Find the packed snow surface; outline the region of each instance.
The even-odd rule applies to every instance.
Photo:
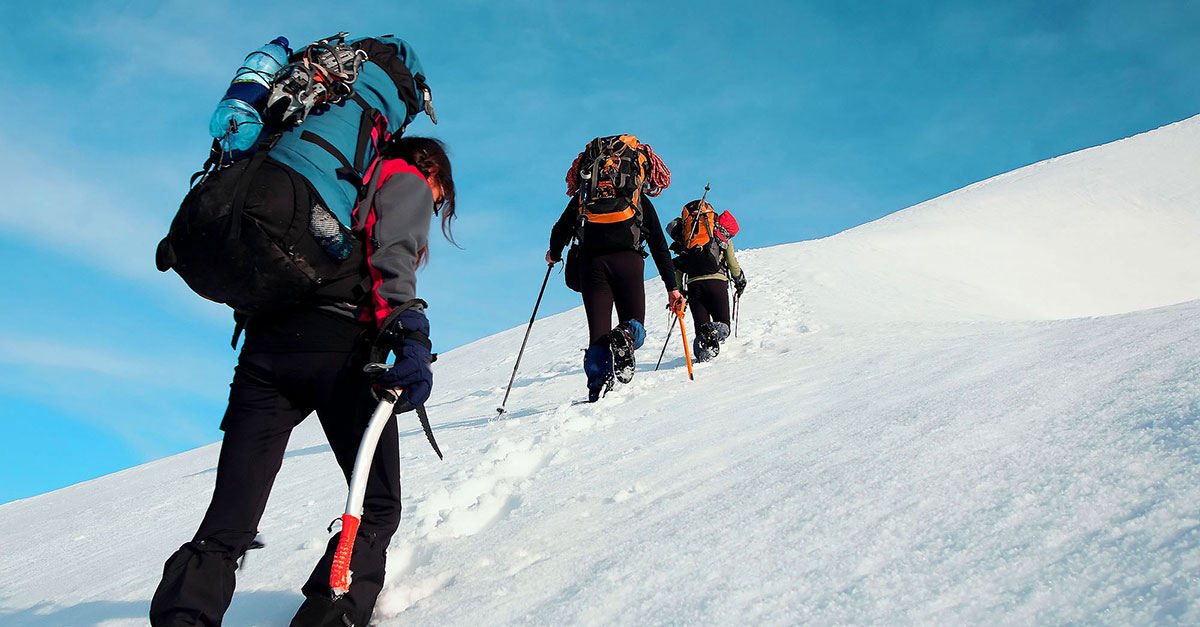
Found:
[[[493,421],[525,327],[516,328],[442,355],[430,411],[446,461],[437,461],[410,413],[400,418],[406,515],[390,547],[388,582],[377,607],[375,625],[534,625],[1051,624],[1200,624],[1200,204],[1200,119],[1191,119],[1142,135],[1016,170],[826,239],[741,253],[749,280],[736,336],[688,382],[677,330],[659,372],[652,367],[668,330],[658,281],[646,284],[652,312],[636,378],[595,405],[571,405],[583,396],[583,313],[578,309],[537,321],[504,419]],[[216,444],[0,508],[0,625],[141,625],[166,556],[190,537],[208,502],[219,448]],[[309,420],[295,434],[261,526],[268,547],[248,555],[226,625],[285,625],[301,599],[297,590],[325,545],[327,524],[341,512],[346,490],[315,421]]]

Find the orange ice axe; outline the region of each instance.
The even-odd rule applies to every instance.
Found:
[[[693,370],[689,345],[687,339],[684,321],[684,311],[686,307],[686,303],[680,303],[675,312],[678,318],[681,330],[682,339],[689,378],[689,380],[694,380]]]

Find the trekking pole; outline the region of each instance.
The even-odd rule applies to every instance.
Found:
[[[676,312],[679,322],[687,367],[689,376],[689,380],[694,380],[693,369],[690,354],[690,349],[687,340],[683,314],[687,304],[680,304]]]
[[[340,597],[348,591],[351,579],[350,562],[353,548],[362,513],[364,497],[369,473],[380,437],[391,416],[401,390],[397,389],[380,400],[368,423],[359,445],[350,481],[350,488],[345,511],[341,519],[342,523],[341,534],[334,557],[330,575],[330,586],[335,599]]]
[[[733,301],[733,313],[734,333],[734,337],[737,338],[738,318],[740,299],[740,294],[735,290]]]
[[[666,350],[668,344],[670,339],[673,332],[674,321],[675,315],[673,311],[672,319],[669,324],[669,328],[668,335],[665,342],[659,358],[654,370],[657,371],[658,370]]]
[[[508,386],[500,407],[497,408],[497,419],[504,413],[506,402],[513,385],[517,371],[539,307],[550,275],[553,268],[554,264],[548,264],[547,271],[542,284],[520,349],[513,370]]]

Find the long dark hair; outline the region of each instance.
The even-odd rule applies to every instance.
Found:
[[[426,137],[404,136],[392,138],[384,147],[383,152],[386,157],[400,157],[418,169],[427,179],[432,176],[436,176],[442,190],[443,202],[440,212],[442,232],[449,242],[457,246],[452,234],[451,223],[456,217],[456,193],[450,160],[444,143],[438,139]]]

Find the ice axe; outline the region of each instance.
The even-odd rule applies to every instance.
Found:
[[[392,414],[402,389],[395,389],[384,393],[370,419],[360,442],[351,476],[349,492],[345,512],[341,518],[342,525],[341,534],[334,557],[330,575],[330,586],[335,599],[347,593],[351,582],[352,574],[349,568],[356,536],[361,519],[367,481],[380,436]],[[389,368],[388,364],[370,363],[363,370],[370,374],[381,372]]]
[[[349,568],[356,536],[361,520],[366,488],[371,465],[382,433],[392,415],[403,389],[382,390],[377,406],[369,420],[359,445],[351,475],[349,491],[345,511],[341,518],[342,527],[330,574],[330,585],[334,599],[347,593],[351,583],[352,573]],[[426,412],[423,407],[416,407],[416,411],[425,434],[440,460],[443,456],[433,436]],[[364,372],[372,375],[391,369],[391,364],[372,362],[364,366]]]
[[[686,335],[684,319],[685,303],[680,303],[675,311],[681,329],[681,333],[688,373],[689,375],[689,380],[694,380],[692,361],[690,355],[690,350]]]

